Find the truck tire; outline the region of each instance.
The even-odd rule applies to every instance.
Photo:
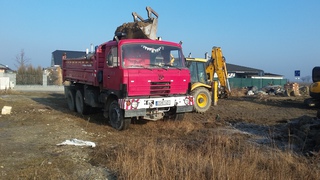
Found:
[[[71,111],[76,111],[75,102],[75,91],[73,90],[69,90],[71,89],[67,90],[66,97],[68,106]]]
[[[75,99],[76,111],[81,114],[83,114],[83,115],[88,113],[89,111],[89,107],[86,103],[85,105],[84,99],[83,92],[79,90],[77,90],[75,97]]]
[[[194,110],[198,113],[203,113],[207,111],[208,111],[211,106],[212,101],[210,92],[209,91],[209,90],[203,87],[199,87],[192,91],[192,94],[195,100],[194,105]]]
[[[120,131],[121,130],[129,129],[128,128],[131,123],[131,119],[130,118],[128,119],[124,118],[123,110],[121,109],[120,108],[118,103],[115,99],[114,101],[112,101],[109,107],[109,121],[111,126],[115,129]]]

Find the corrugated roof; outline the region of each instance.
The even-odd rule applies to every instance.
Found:
[[[229,74],[230,73],[235,73],[252,74],[250,75],[255,74],[260,75],[260,74],[267,77],[267,76],[274,77],[283,77],[283,75],[281,75],[270,73],[265,73],[263,70],[259,69],[253,68],[242,66],[226,63],[227,69]]]
[[[4,69],[6,73],[13,73],[14,71],[7,66],[2,64],[0,64],[0,69]]]
[[[2,64],[0,64],[0,69],[7,69],[8,67]]]
[[[283,75],[276,74],[270,73],[264,73],[264,76],[279,77],[283,77]]]
[[[255,73],[264,72],[263,70],[259,69],[252,68],[243,66],[236,65],[234,64],[226,63],[227,68],[228,72],[236,72],[240,73],[238,72],[249,73]]]
[[[52,53],[53,63],[55,63],[51,65],[60,65],[61,67],[62,63],[62,56],[65,52],[66,53],[68,58],[76,58],[80,57],[85,56],[86,52],[84,51],[77,51],[61,50],[57,50],[53,52]]]

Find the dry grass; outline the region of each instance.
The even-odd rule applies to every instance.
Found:
[[[130,137],[120,145],[116,147],[100,146],[93,156],[92,163],[110,168],[118,179],[218,179],[316,179],[320,176],[320,171],[316,164],[317,160],[311,160],[294,154],[290,152],[283,152],[260,146],[247,143],[242,136],[236,137],[227,136],[210,130],[204,130],[188,123],[184,127],[183,122],[171,128],[178,128],[190,131],[181,136],[165,137],[153,136],[151,131],[149,137],[134,138]],[[160,130],[153,129],[154,132]]]
[[[119,132],[106,125],[101,125],[97,119],[92,116],[86,120],[77,117],[69,112],[65,113],[64,108],[67,108],[63,96],[46,96],[38,99],[31,93],[33,99],[43,103],[39,104],[19,94],[14,100],[9,96],[3,96],[0,102],[4,105],[16,106],[11,116],[2,116],[2,125],[7,122],[12,123],[2,130],[2,148],[11,144],[11,148],[2,149],[2,158],[0,162],[0,179],[104,179],[107,175],[110,180],[110,174],[106,175],[106,168],[115,175],[115,179],[258,179],[319,179],[320,171],[317,157],[308,158],[297,155],[289,151],[282,151],[275,149],[276,145],[272,144],[268,147],[251,144],[246,141],[249,136],[242,134],[226,134],[222,123],[235,118],[250,120],[258,117],[265,122],[264,116],[257,116],[256,114],[243,116],[242,112],[246,113],[251,106],[245,101],[235,107],[231,104],[239,101],[230,101],[217,107],[213,111],[206,114],[189,114],[188,118],[180,122],[165,121],[149,122],[142,122],[131,125],[129,130]],[[89,137],[98,145],[94,149],[74,147],[55,147],[54,145],[64,139],[76,136],[85,140]],[[25,142],[25,146],[15,143],[4,144],[12,138],[7,134],[14,126],[16,131],[11,132],[12,137],[18,137],[19,142]],[[269,115],[272,111],[260,106],[261,110],[257,111]],[[217,112],[222,116],[215,122]],[[237,109],[236,113],[232,113],[230,109]],[[89,133],[84,135],[80,128]],[[49,100],[56,102],[50,106]],[[34,143],[27,147],[29,141]],[[16,153],[9,152],[12,148]],[[3,158],[8,155],[11,158]],[[254,104],[254,107],[261,104]]]
[[[9,95],[16,94],[20,94],[20,92],[10,89],[3,89],[5,90],[0,90],[0,95],[11,94]]]

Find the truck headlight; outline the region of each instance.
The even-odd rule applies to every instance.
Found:
[[[135,110],[138,106],[138,102],[135,102],[135,101],[131,103],[132,108],[135,108]]]
[[[184,98],[184,102],[187,106],[190,102],[190,101],[187,97],[185,100]]]

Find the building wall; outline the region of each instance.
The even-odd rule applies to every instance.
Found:
[[[0,77],[8,77],[9,79],[9,84],[7,85],[6,86],[10,88],[14,88],[14,87],[16,84],[16,74],[14,73],[8,73],[0,72]]]
[[[288,81],[287,79],[261,79],[243,78],[229,78],[229,83],[231,88],[239,88],[246,87],[255,86],[259,88],[261,88],[270,85],[281,85],[281,86],[285,85]]]

